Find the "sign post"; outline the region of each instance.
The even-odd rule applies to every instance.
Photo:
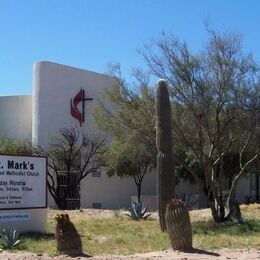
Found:
[[[27,156],[6,155],[0,155],[0,230],[4,228],[14,228],[20,231],[32,231],[45,232],[46,230],[47,216],[47,160],[45,157]]]

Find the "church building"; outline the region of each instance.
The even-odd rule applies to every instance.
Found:
[[[99,131],[95,126],[94,119],[91,112],[95,105],[100,100],[104,101],[104,89],[111,88],[117,84],[115,79],[107,75],[45,61],[41,61],[34,64],[33,73],[33,90],[31,96],[8,96],[0,97],[0,131],[11,138],[20,139],[30,139],[34,145],[38,145],[45,148],[49,146],[50,138],[59,135],[60,128],[76,128],[85,133],[95,133]],[[85,208],[127,208],[136,194],[136,186],[132,178],[108,177],[105,172],[101,171],[95,174],[89,175],[81,181],[78,198],[71,198],[71,200],[77,200],[78,207]],[[142,192],[143,200],[151,208],[156,208],[156,177],[154,173],[147,173],[144,179]],[[251,178],[245,178],[239,185],[240,187],[239,198],[242,202],[245,196],[250,194],[252,190]],[[186,195],[196,194],[196,188],[192,185],[183,183],[177,186],[176,192],[181,194],[186,190]],[[49,193],[48,200],[48,206],[55,207],[55,204]]]
[[[33,90],[31,96],[16,96],[0,97],[0,131],[11,138],[20,139],[30,139],[34,145],[47,148],[52,137],[60,136],[59,130],[62,128],[75,128],[82,132],[90,134],[98,132],[91,112],[98,100],[103,100],[104,96],[104,89],[113,87],[117,84],[115,79],[107,75],[67,66],[45,61],[41,61],[34,64],[33,71]],[[72,202],[82,208],[125,208],[129,206],[131,201],[131,197],[136,195],[136,186],[132,178],[108,177],[105,172],[101,171],[95,174],[91,174],[81,181],[80,189],[78,198],[70,198]],[[142,194],[148,196],[155,195],[156,187],[156,179],[154,174],[147,175],[144,180]],[[48,196],[48,206],[55,207],[55,203],[50,194]]]

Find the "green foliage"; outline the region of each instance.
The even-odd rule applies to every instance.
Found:
[[[13,141],[4,135],[2,133],[0,136],[0,152],[3,153],[7,154],[10,153],[14,153],[16,151],[17,147],[17,146],[14,141]]]
[[[12,249],[16,247],[21,244],[21,240],[19,240],[19,234],[16,229],[11,228],[9,229],[3,229],[1,233],[0,234],[0,248],[4,249]]]
[[[172,105],[173,136],[175,151],[183,151],[185,156],[175,153],[178,166],[182,167],[183,172],[191,174],[196,182],[201,192],[207,196],[209,205],[212,209],[215,221],[224,221],[225,217],[230,215],[230,207],[224,208],[225,201],[222,195],[226,189],[223,180],[225,176],[232,176],[232,183],[227,201],[233,200],[238,181],[245,176],[247,172],[253,168],[256,161],[260,154],[259,145],[259,113],[260,109],[259,94],[260,86],[259,81],[260,70],[252,55],[243,53],[240,36],[232,33],[219,33],[207,27],[209,35],[207,44],[201,51],[196,53],[192,52],[185,42],[180,41],[170,34],[163,34],[161,38],[148,45],[142,53],[152,73],[159,78],[167,79],[170,90]],[[235,166],[231,171],[225,165],[225,157],[230,153],[239,155],[239,160],[234,160]],[[188,161],[185,155],[189,156]]]
[[[137,150],[141,144],[141,149],[147,152],[150,151],[150,155],[155,163],[156,158],[155,135],[155,130],[154,126],[155,120],[154,95],[154,90],[149,87],[149,80],[145,77],[148,77],[140,72],[135,74],[135,80],[131,88],[121,77],[120,67],[115,75],[119,83],[114,88],[107,90],[104,94],[104,102],[100,101],[99,105],[95,108],[94,114],[96,122],[99,128],[110,133],[113,137],[115,144],[111,149],[116,152],[110,154],[116,157],[123,152]],[[116,151],[119,145],[124,145],[124,150],[123,148]],[[108,101],[110,105],[105,104]]]
[[[133,86],[129,86],[122,78],[118,78],[118,85],[111,89],[107,90],[104,94],[104,101],[109,101],[110,105],[109,107],[105,102],[100,102],[94,112],[95,119],[98,126],[101,129],[111,133],[116,140],[121,143],[126,143],[133,145],[145,144],[147,146],[155,153],[156,149],[154,141],[155,132],[154,125],[154,117],[155,113],[154,104],[154,93],[153,89],[149,87],[149,83],[147,79],[144,79],[144,75],[136,77]]]
[[[146,173],[151,171],[153,166],[153,156],[147,148],[147,147],[141,144],[137,147],[132,146],[127,143],[121,143],[115,140],[111,144],[109,152],[106,155],[106,164],[107,172],[108,176],[112,176],[116,175],[120,177],[129,177],[134,179],[138,184],[138,178],[143,178]]]
[[[0,133],[0,153],[7,154],[14,154],[31,155],[33,151],[31,141],[24,139],[25,140],[20,140],[12,139],[5,135]]]
[[[99,128],[109,133],[113,136],[113,140],[105,157],[107,171],[109,176],[117,175],[121,177],[127,176],[133,178],[137,187],[138,198],[140,199],[142,181],[147,172],[150,172],[151,168],[155,166],[156,162],[156,151],[155,140],[154,117],[155,113],[154,104],[154,92],[149,86],[147,76],[139,71],[135,73],[135,81],[131,87],[122,79],[120,69],[118,67],[114,75],[118,83],[114,88],[107,90],[104,94],[104,99],[96,108],[94,114],[96,122]]]
[[[132,219],[137,221],[141,219],[147,219],[151,214],[148,213],[147,208],[142,202],[137,202],[133,201],[131,204],[131,207],[129,209],[130,214],[125,214],[128,216],[132,218]]]

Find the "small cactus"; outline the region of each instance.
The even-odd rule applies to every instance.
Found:
[[[184,201],[181,200],[176,198],[172,198],[168,203],[166,209],[166,217],[165,215],[167,230],[172,246],[173,250],[187,250],[192,249],[192,230],[188,209]]]
[[[157,84],[156,101],[156,144],[158,152],[157,157],[157,174],[158,182],[157,180],[158,190],[158,210],[161,230],[165,233],[166,229],[165,214],[167,201],[174,197],[175,189],[175,168],[174,161],[172,136],[171,113],[171,108],[167,84],[165,80],[159,80]]]
[[[67,214],[58,214],[54,217],[57,222],[56,229],[56,237],[57,249],[60,253],[64,253],[71,256],[75,256],[82,255],[82,243],[79,235],[75,227],[71,221],[70,222],[69,215]]]
[[[141,202],[137,202],[133,201],[131,204],[131,207],[129,209],[130,214],[125,214],[128,216],[132,218],[133,220],[137,220],[137,221],[141,219],[145,220],[146,219],[152,214],[148,213],[146,206]]]
[[[1,233],[0,234],[0,249],[12,249],[21,244],[21,240],[19,240],[19,234],[16,229],[11,228],[9,229],[3,229]]]

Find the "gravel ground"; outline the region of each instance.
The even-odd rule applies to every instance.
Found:
[[[71,257],[63,255],[53,257],[45,255],[37,255],[29,253],[6,253],[4,252],[0,253],[0,259],[3,260],[48,260],[55,259],[59,260],[63,259],[68,260],[75,259],[79,260],[83,259],[98,260],[118,260],[120,259],[125,260],[129,259],[140,260],[146,260],[150,259],[157,260],[171,260],[169,259],[184,260],[215,259],[222,260],[227,259],[250,260],[260,260],[260,250],[254,249],[237,249],[239,250],[222,249],[222,250],[211,252],[202,250],[198,250],[190,253],[186,253],[182,252],[169,250],[156,252],[151,252],[142,254],[138,254],[127,256],[116,255],[116,256],[111,255],[107,255],[90,257],[86,256],[82,257]]]

